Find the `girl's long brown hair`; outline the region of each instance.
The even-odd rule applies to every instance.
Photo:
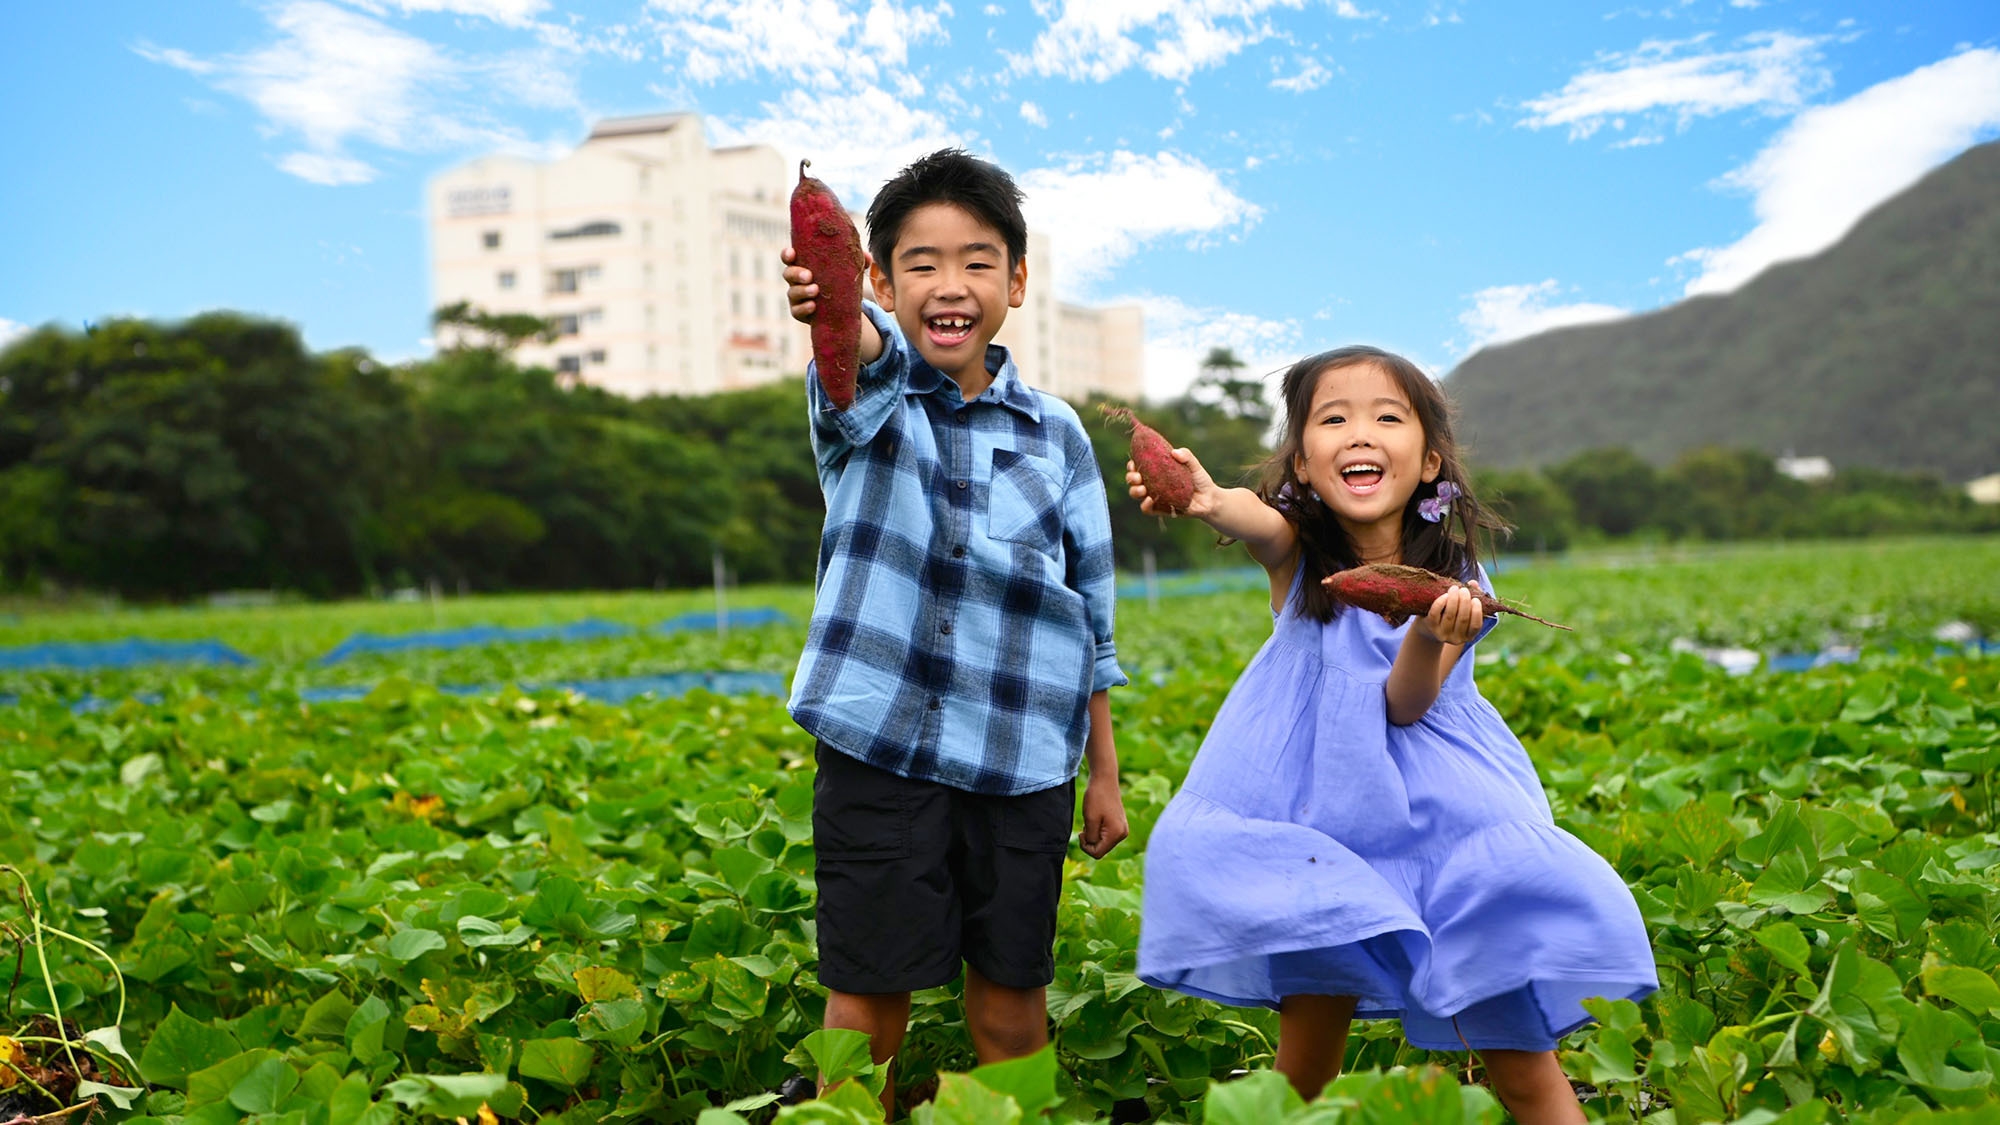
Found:
[[[1299,538],[1302,591],[1301,613],[1325,622],[1340,610],[1320,581],[1329,574],[1362,564],[1357,549],[1330,509],[1296,475],[1294,467],[1303,450],[1303,435],[1321,374],[1329,370],[1364,364],[1374,365],[1393,380],[1414,409],[1425,436],[1427,451],[1438,453],[1442,465],[1435,481],[1453,483],[1459,491],[1445,520],[1435,523],[1423,519],[1418,506],[1437,494],[1436,482],[1420,484],[1407,503],[1402,516],[1402,563],[1469,580],[1477,575],[1478,533],[1507,530],[1508,526],[1479,503],[1472,493],[1451,426],[1452,407],[1439,385],[1409,360],[1375,347],[1357,345],[1330,350],[1298,360],[1284,375],[1285,426],[1280,446],[1258,467],[1258,495],[1292,522]]]

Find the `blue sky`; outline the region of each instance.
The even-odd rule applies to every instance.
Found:
[[[674,110],[701,112],[715,142],[768,141],[791,157],[809,156],[853,208],[909,157],[959,143],[1008,167],[1028,190],[1030,222],[1052,234],[1053,262],[1031,264],[1031,279],[1074,301],[1146,303],[1151,389],[1179,390],[1208,346],[1230,345],[1261,371],[1308,351],[1355,341],[1390,346],[1441,374],[1480,345],[1553,326],[1623,315],[1738,286],[1769,263],[1824,248],[1867,209],[1969,146],[2000,135],[2000,10],[1985,2],[1726,0],[1524,4],[1334,0],[264,0],[13,5],[0,51],[0,90],[16,155],[0,184],[0,337],[49,320],[75,325],[124,313],[168,318],[225,306],[295,321],[315,349],[359,345],[394,360],[426,354],[429,301],[421,207],[426,177],[483,152],[561,153],[602,116]]]

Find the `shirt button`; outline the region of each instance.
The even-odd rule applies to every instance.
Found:
[[[961,410],[956,413],[956,420],[962,423],[967,421],[968,417],[968,412],[964,410]]]
[[[959,546],[954,546],[951,553],[953,558],[963,558],[966,554],[966,548],[961,545]]]
[[[928,708],[934,711],[940,709],[941,705],[941,701],[937,698],[933,697],[928,701]]]
[[[960,480],[956,482],[956,487],[962,490],[968,488],[968,482],[964,480]]]
[[[948,622],[941,624],[940,630],[942,634],[948,635],[952,633],[954,627]]]

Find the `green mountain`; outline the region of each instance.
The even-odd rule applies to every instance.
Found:
[[[1956,482],[2000,470],[2000,141],[1974,147],[1867,214],[1840,242],[1815,256],[1772,267],[1732,294],[1693,298],[1654,312],[1613,322],[1557,330],[1482,350],[1458,365],[1445,384],[1461,407],[1461,430],[1477,463],[1497,466],[1542,465],[1596,447],[1624,446],[1657,463],[1706,444],[1755,448],[1774,455],[1825,456],[1836,465],[1930,471]]]

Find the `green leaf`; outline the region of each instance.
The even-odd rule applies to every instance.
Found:
[[[1901,1035],[1896,1044],[1896,1054],[1905,1074],[1943,1104],[1963,1107],[1983,1101],[1994,1077],[1978,1028],[1956,1012],[1945,1012],[1926,1003],[1918,1003],[1903,1021]],[[1981,1060],[1978,1069],[1967,1069],[1951,1065],[1951,1054],[1967,1046]]]
[[[455,1075],[410,1075],[389,1084],[383,1091],[388,1097],[411,1112],[446,1118],[469,1117],[476,1115],[480,1106],[499,1095],[506,1085],[506,1079],[500,1075],[478,1073]]]
[[[1802,976],[1811,976],[1810,959],[1811,946],[1796,925],[1787,921],[1769,923],[1755,931],[1755,939],[1781,964]]]
[[[1057,1065],[1054,1046],[1050,1044],[1028,1056],[980,1066],[970,1072],[970,1076],[989,1088],[1013,1098],[1026,1118],[1038,1117],[1044,1108],[1055,1104],[1060,1099],[1056,1089]]]
[[[627,975],[617,969],[592,966],[576,970],[573,975],[578,993],[585,1002],[633,998],[638,995],[638,988]]]
[[[121,1110],[128,1110],[133,1107],[135,1100],[143,1096],[146,1092],[142,1087],[122,1087],[89,1080],[82,1080],[77,1083],[74,1091],[77,1102],[93,1096],[101,1096],[111,1102]]]
[[[587,1077],[595,1056],[594,1049],[582,1042],[571,1039],[533,1039],[523,1043],[517,1071],[522,1075],[543,1080],[567,1088],[574,1088]]]
[[[228,1102],[247,1114],[264,1114],[275,1113],[283,1102],[299,1084],[299,1074],[281,1057],[273,1056],[265,1059],[232,1086],[227,1095]]]
[[[929,1122],[933,1125],[1017,1125],[1022,1119],[1022,1107],[1010,1097],[998,1092],[963,1074],[947,1074],[941,1076],[939,1088],[930,1106]]]
[[[365,1065],[371,1061],[382,1051],[390,1010],[385,1001],[372,994],[355,1009],[345,1028],[345,1039],[349,1053],[359,1062]]]
[[[238,1054],[242,1048],[234,1036],[228,1032],[194,1020],[174,1005],[147,1043],[140,1061],[141,1074],[150,1083],[185,1090],[189,1075]]]
[[[1771,860],[1749,891],[1748,900],[1754,904],[1779,906],[1794,914],[1809,914],[1824,908],[1832,901],[1832,893],[1819,884],[1802,853],[1794,848]]]
[[[820,1084],[829,1085],[858,1077],[875,1075],[877,1069],[872,1060],[870,1038],[866,1033],[852,1029],[824,1028],[809,1034],[785,1056],[787,1062],[818,1077]],[[879,1094],[883,1082],[878,1078],[872,1089]]]
[[[356,1006],[343,992],[336,990],[324,995],[310,1005],[302,1017],[295,1033],[300,1038],[326,1037],[331,1038],[343,1036],[347,1025],[353,1016]]]
[[[630,1047],[636,1043],[645,1030],[647,1014],[643,1002],[634,997],[600,1001],[587,1007],[575,1018],[580,1039],[590,1041],[605,1041],[621,1047]]]
[[[400,930],[390,940],[387,947],[387,955],[400,962],[412,961],[426,953],[447,948],[447,939],[435,930],[420,928]]]
[[[1273,1125],[1284,1120],[1288,1114],[1303,1107],[1304,1103],[1286,1078],[1274,1071],[1257,1071],[1234,1080],[1212,1084],[1203,1100],[1203,1120],[1206,1125]]]
[[[269,1048],[259,1048],[238,1054],[188,1076],[188,1099],[191,1107],[227,1101],[237,1084],[268,1060],[276,1060],[283,1066],[282,1056]]]
[[[1946,999],[1962,1008],[1984,1015],[2000,1015],[2000,987],[1991,975],[1972,968],[1953,965],[1933,965],[1922,970],[1922,982],[1926,994]]]

